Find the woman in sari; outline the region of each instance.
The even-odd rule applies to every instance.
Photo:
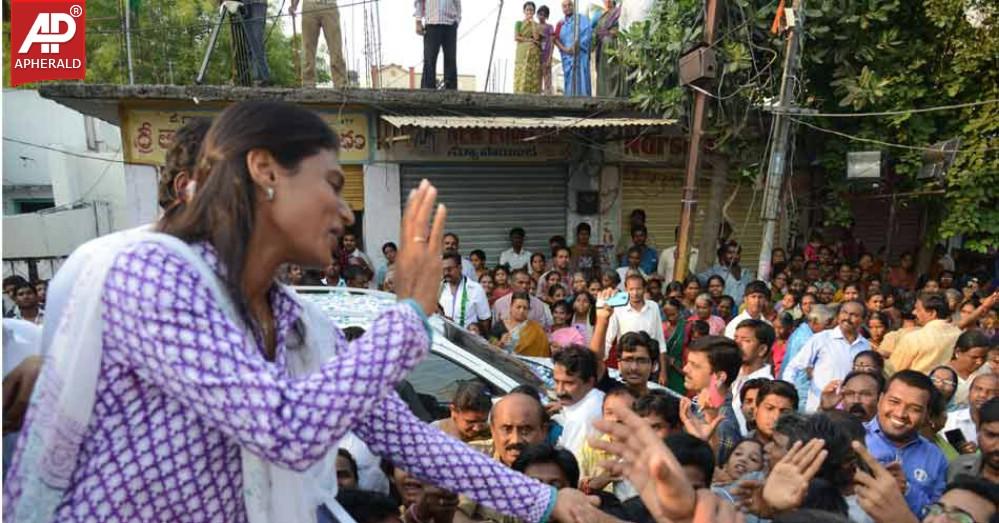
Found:
[[[524,20],[518,21],[515,28],[515,38],[517,45],[514,78],[514,93],[520,93],[536,94],[541,92],[541,27],[534,19],[536,7],[533,1],[528,1],[523,5]]]
[[[350,342],[321,309],[273,279],[280,265],[328,266],[334,246],[355,218],[342,195],[344,176],[338,162],[339,138],[316,113],[285,103],[259,100],[235,104],[224,110],[210,127],[191,180],[198,187],[189,204],[151,229],[129,231],[83,245],[65,262],[80,276],[66,290],[65,307],[50,319],[58,327],[41,348],[46,358],[4,489],[4,522],[148,521],[315,522],[318,506],[325,505],[343,522],[350,519],[336,502],[335,460],[339,441],[351,432],[377,454],[426,481],[466,495],[501,512],[532,521],[578,518],[569,511],[587,503],[581,493],[556,490],[512,471],[416,419],[393,389],[428,353],[432,331],[425,318],[437,309],[445,210],[435,206],[436,190],[424,180],[411,194],[404,211],[395,274],[398,303],[386,309],[364,335]]]
[[[683,367],[686,359],[686,341],[689,330],[687,323],[687,315],[683,313],[683,306],[676,298],[669,298],[663,305],[662,309],[666,319],[663,323],[664,333],[667,338],[664,352],[666,367],[660,370],[659,383],[680,395],[685,395]]]
[[[596,95],[604,97],[619,97],[626,96],[626,74],[618,58],[611,62],[610,51],[617,49],[621,7],[616,0],[605,0],[604,4],[605,10],[597,21],[594,54],[596,65]]]
[[[490,332],[489,339],[493,344],[509,353],[533,357],[550,357],[550,347],[547,334],[544,328],[538,323],[527,318],[530,307],[530,295],[525,292],[514,292],[511,298],[509,317],[495,324]]]

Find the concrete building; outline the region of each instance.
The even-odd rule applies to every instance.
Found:
[[[139,209],[145,202],[131,199],[121,152],[122,144],[120,131],[116,125],[86,115],[42,97],[34,90],[5,88],[3,119],[3,275],[18,274],[26,277],[47,279],[75,247],[89,239],[135,225]]]
[[[375,88],[396,89],[416,89],[420,88],[422,77],[422,71],[414,67],[407,68],[397,64],[388,64],[382,66],[375,80]],[[467,74],[458,74],[458,90],[463,91],[478,91],[476,76]],[[443,82],[443,75],[438,75],[438,83]]]

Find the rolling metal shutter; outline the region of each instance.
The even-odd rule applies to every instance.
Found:
[[[673,245],[675,227],[679,224],[684,173],[677,169],[626,168],[622,177],[622,198],[621,217],[622,229],[627,228],[629,213],[636,208],[645,209],[647,218],[646,224],[658,250]],[[747,184],[742,184],[725,216],[733,227],[732,237],[742,245],[742,266],[754,270],[758,260],[762,235],[762,222],[760,217],[762,200],[762,192],[757,193],[754,199],[753,188]],[[710,196],[710,181],[709,174],[700,177],[698,187],[698,204],[695,216],[692,246],[698,246],[703,233],[703,225],[710,202],[704,200]],[[727,203],[737,185],[728,183],[723,194]],[[700,253],[708,256],[709,266],[715,262],[715,253]],[[621,230],[625,238],[630,235],[630,230]]]
[[[360,211],[364,209],[364,202],[363,165],[341,165],[344,175],[344,185],[341,193],[343,197],[354,211]]]
[[[471,250],[482,249],[487,254],[487,263],[491,267],[498,263],[500,253],[509,248],[509,229],[521,226],[526,230],[526,248],[533,252],[543,252],[548,257],[548,240],[552,235],[566,235],[567,195],[567,176],[564,168],[538,165],[507,166],[445,165],[403,165],[401,174],[403,205],[410,190],[416,188],[424,177],[438,189],[438,200],[448,207],[447,230],[459,235],[462,254],[466,256]]]

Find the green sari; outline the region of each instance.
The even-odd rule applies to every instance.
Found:
[[[517,22],[517,35],[531,40],[517,42],[514,78],[514,93],[522,93],[537,94],[541,92],[541,45],[539,40],[540,28],[539,24],[532,20]]]
[[[685,340],[687,318],[681,313],[678,321],[670,337],[666,342],[665,353],[667,357],[679,363],[682,368],[683,360],[683,348]],[[671,367],[667,368],[667,387],[671,390],[681,395],[685,395],[684,377],[682,373]]]

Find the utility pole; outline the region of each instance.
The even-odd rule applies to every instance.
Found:
[[[777,219],[780,213],[780,199],[786,165],[794,159],[789,157],[789,146],[790,120],[787,113],[792,107],[794,99],[794,81],[798,72],[799,58],[800,38],[804,22],[804,0],[793,0],[790,16],[785,17],[787,24],[784,65],[778,106],[774,115],[775,131],[770,154],[762,209],[763,233],[757,274],[759,279],[770,282],[771,257],[774,241]]]
[[[703,133],[704,113],[706,108],[707,94],[703,89],[697,88],[695,92],[693,116],[690,133],[690,140],[685,173],[685,180],[682,199],[682,207],[677,244],[677,258],[674,268],[673,280],[682,281],[687,275],[694,214],[696,210],[696,184],[701,162],[701,141]],[[704,33],[704,42],[709,49],[714,44],[714,34],[716,29],[718,0],[707,0]]]
[[[134,85],[134,73],[131,40],[131,19],[130,0],[124,0],[123,5],[124,12],[125,32],[126,53],[127,65],[127,69],[129,81],[129,85]]]
[[[498,34],[498,31],[502,15],[504,0],[500,0],[496,22],[491,47],[488,64],[486,77],[484,85],[486,86],[486,90],[488,91],[489,82],[492,75],[493,61],[495,46]]]

